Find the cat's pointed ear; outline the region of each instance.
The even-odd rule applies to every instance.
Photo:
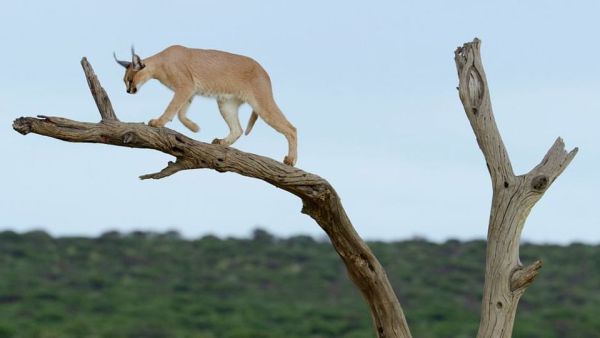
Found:
[[[131,50],[132,54],[132,59],[133,69],[137,71],[138,71],[144,68],[145,66],[142,60],[141,59],[135,52],[133,45],[132,46]]]

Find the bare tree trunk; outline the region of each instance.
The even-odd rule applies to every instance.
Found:
[[[531,209],[548,188],[567,166],[577,153],[577,148],[568,153],[564,149],[564,142],[559,137],[540,164],[524,175],[515,176],[507,153],[494,119],[487,82],[480,57],[480,40],[476,39],[472,42],[464,44],[455,51],[455,58],[459,79],[459,95],[479,145],[483,153],[492,181],[493,195],[487,243],[485,280],[480,324],[478,338],[501,337],[511,337],[518,302],[528,285],[533,281],[542,265],[539,260],[526,267],[522,266],[519,257],[519,246],[521,233],[526,219]]]
[[[174,156],[177,161],[168,163],[167,167],[159,172],[141,176],[140,179],[161,179],[183,170],[205,168],[223,172],[233,172],[245,176],[259,179],[300,197],[303,203],[302,212],[313,218],[328,235],[334,247],[346,266],[352,280],[362,293],[370,308],[377,337],[396,338],[407,338],[411,337],[401,306],[382,266],[365,243],[356,232],[346,213],[334,188],[323,178],[265,157],[240,151],[233,148],[199,142],[170,129],[150,127],[142,123],[125,123],[118,120],[107,95],[101,86],[85,57],[82,63],[90,89],[98,107],[102,120],[98,123],[85,123],[57,117],[21,117],[14,121],[13,128],[22,134],[34,133],[72,142],[102,143],[126,147],[154,149]]]
[[[382,266],[355,230],[345,212],[337,193],[329,183],[321,177],[261,156],[226,147],[199,142],[170,129],[150,127],[142,123],[125,123],[118,120],[108,97],[98,81],[85,57],[82,63],[91,91],[103,119],[98,123],[85,123],[57,117],[21,117],[14,121],[13,128],[22,134],[34,133],[72,142],[102,143],[126,147],[154,149],[173,156],[177,159],[159,172],[141,176],[140,179],[161,179],[183,170],[205,168],[223,172],[233,172],[245,176],[259,179],[298,196],[303,202],[302,212],[313,218],[327,234],[344,263],[352,280],[362,293],[369,305],[376,334],[380,338],[407,338],[411,336],[403,311]],[[494,120],[485,76],[479,53],[479,39],[456,49],[455,59],[459,75],[459,94],[490,172],[494,192],[489,226],[485,284],[480,327],[478,337],[510,337],[518,302],[526,287],[532,282],[542,264],[538,261],[526,267],[521,266],[518,255],[520,234],[527,215],[533,206],[574,157],[578,149],[566,153],[561,138],[557,140],[541,163],[525,175],[515,176]]]

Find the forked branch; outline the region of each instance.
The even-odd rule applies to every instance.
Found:
[[[480,55],[480,40],[476,38],[473,42],[464,44],[455,51],[455,59],[459,80],[459,96],[483,154],[492,180],[493,196],[487,243],[485,281],[480,324],[478,338],[507,338],[512,336],[513,325],[518,302],[525,290],[533,281],[542,265],[539,260],[526,267],[521,266],[519,255],[519,246],[521,233],[526,219],[531,209],[549,187],[571,161],[577,152],[577,148],[569,152],[565,152],[563,140],[558,138],[539,165],[524,175],[515,177],[509,157],[495,122],[487,82]]]

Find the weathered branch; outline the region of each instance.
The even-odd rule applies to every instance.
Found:
[[[172,175],[180,171],[185,170],[192,169],[196,168],[192,162],[184,160],[178,160],[175,162],[169,161],[167,166],[159,172],[139,176],[143,180],[148,179],[159,179],[167,177]]]
[[[544,193],[570,162],[577,152],[577,148],[567,153],[564,148],[564,144],[559,137],[539,165],[525,175],[515,176],[507,153],[494,119],[486,77],[482,65],[480,51],[480,40],[476,39],[472,42],[464,44],[455,51],[455,59],[459,80],[459,96],[483,154],[492,179],[493,195],[487,244],[485,281],[480,324],[478,338],[506,338],[511,337],[518,302],[527,287],[533,282],[542,264],[539,260],[523,269],[519,257],[519,246],[521,233],[526,219],[531,209]]]
[[[508,154],[502,140],[493,115],[489,91],[486,76],[483,67],[479,48],[480,40],[476,39],[471,43],[455,50],[455,61],[457,66],[459,78],[459,95],[477,139],[478,144],[484,154],[487,166],[494,184],[503,183],[503,178],[514,175]]]
[[[519,268],[513,272],[510,283],[511,287],[510,286],[511,291],[516,291],[516,290],[525,288],[533,282],[542,266],[542,260],[537,260],[529,266],[523,268]]]
[[[541,162],[527,174],[538,179],[532,182],[534,190],[544,191],[566,168],[578,152],[578,148],[574,148],[571,152],[565,152],[565,146],[562,138],[558,137]]]
[[[323,178],[265,157],[240,151],[233,148],[199,142],[170,129],[150,127],[141,123],[126,123],[118,121],[106,93],[99,83],[91,67],[84,57],[82,62],[88,82],[102,118],[102,122],[96,123],[79,122],[58,117],[21,117],[14,121],[13,128],[22,134],[34,133],[71,142],[101,143],[136,148],[154,149],[175,156],[176,162],[170,162],[161,172],[140,176],[141,179],[161,179],[182,170],[201,168],[211,169],[221,172],[232,172],[245,176],[260,179],[301,198],[303,202],[302,212],[313,218],[329,236],[333,245],[345,264],[351,278],[362,293],[370,307],[377,336],[383,338],[406,338],[411,337],[401,306],[389,282],[382,266],[365,243],[356,232],[349,219],[334,188]]]
[[[81,61],[82,66],[84,70],[88,84],[100,113],[102,120],[118,120],[115,113],[109,98],[107,94],[99,82],[91,66],[85,57]]]

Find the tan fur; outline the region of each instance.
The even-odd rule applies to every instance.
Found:
[[[230,134],[223,139],[216,139],[212,142],[228,146],[233,144],[242,134],[237,111],[241,104],[247,103],[254,109],[246,130],[246,135],[250,132],[258,115],[277,131],[284,135],[288,142],[288,153],[283,162],[293,166],[297,159],[297,140],[296,129],[285,117],[274,101],[270,79],[265,70],[253,59],[243,56],[215,50],[192,49],[181,46],[171,46],[157,54],[141,61],[135,59],[127,68],[124,80],[130,93],[135,93],[140,86],[150,79],[156,79],[174,92],[174,97],[160,118],[149,120],[149,126],[162,127],[176,115],[185,126],[196,133],[200,128],[185,115],[195,95],[210,96],[216,97],[220,110],[230,129]]]

